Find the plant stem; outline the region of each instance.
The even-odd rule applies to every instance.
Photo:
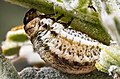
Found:
[[[71,24],[71,27],[76,30],[80,31],[88,35],[92,38],[97,40],[107,45],[109,45],[111,39],[110,37],[102,27],[102,24],[100,22],[98,17],[90,15],[91,14],[86,14],[81,12],[75,13],[77,14],[73,13],[76,11],[68,11],[60,6],[56,6],[55,3],[50,3],[46,1],[48,0],[4,0],[10,2],[11,2],[11,3],[19,5],[24,7],[31,8],[35,8],[41,12],[41,13],[50,14],[56,12],[58,12],[60,14],[64,14],[64,18],[61,19],[65,22],[67,22],[73,17],[74,19]]]

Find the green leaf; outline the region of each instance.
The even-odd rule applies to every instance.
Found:
[[[19,51],[20,47],[18,46],[19,47],[15,47],[4,49],[3,50],[3,54],[7,56],[9,56],[14,55],[19,53]]]
[[[62,0],[57,0],[58,2],[62,2]]]
[[[15,42],[24,42],[28,40],[28,37],[24,34],[13,34],[15,35],[10,35],[8,39]]]

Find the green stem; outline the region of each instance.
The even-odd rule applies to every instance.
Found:
[[[10,2],[11,2],[11,3],[19,5],[24,7],[31,8],[35,8],[41,12],[46,14],[50,14],[55,12],[56,11],[60,14],[64,14],[65,16],[62,20],[66,22],[68,22],[68,20],[70,20],[73,16],[74,18],[74,19],[71,24],[71,27],[76,30],[80,31],[88,35],[92,38],[97,40],[107,45],[109,45],[109,43],[111,39],[110,37],[102,27],[101,23],[100,22],[98,17],[94,16],[90,15],[92,14],[87,14],[80,12],[79,11],[76,15],[74,12],[75,11],[68,11],[59,6],[56,6],[55,3],[48,3],[47,0],[4,0]]]

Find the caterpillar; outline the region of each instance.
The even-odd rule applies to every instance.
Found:
[[[67,28],[70,24],[72,20],[67,23],[60,22],[59,19],[63,17],[63,15],[59,16],[57,19],[51,18],[51,15],[49,15],[37,14],[37,10],[35,9],[31,9],[25,14],[24,21],[24,29],[26,33],[30,39],[34,47],[34,48],[45,62],[49,65],[65,73],[74,74],[83,74],[88,73],[96,69],[95,67],[95,63],[99,57],[101,49],[98,46],[99,42],[98,41],[91,38],[87,35],[79,31],[73,30],[71,28]]]

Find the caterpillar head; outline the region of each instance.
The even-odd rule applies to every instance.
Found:
[[[39,24],[40,19],[38,18],[34,18],[34,19],[24,26],[24,29],[28,36],[31,37],[36,33],[40,25]]]
[[[39,21],[41,19],[37,18],[38,16],[36,11],[38,10],[31,8],[33,9],[31,9],[26,13],[23,21],[24,25],[24,29],[28,36],[32,36],[36,31],[38,29]]]
[[[41,15],[43,14],[38,15],[37,12],[37,10],[35,9],[30,9],[26,14],[24,18],[24,23],[23,21],[24,25],[24,29],[28,36],[31,37],[37,33],[37,32],[41,33],[40,32],[46,33],[43,31],[47,31],[46,30],[59,32],[61,28],[62,30],[64,27],[63,28],[62,24],[56,22],[52,19],[49,17],[45,17],[48,15]]]
[[[33,8],[31,9],[26,13],[24,18],[23,21],[24,25],[25,25],[32,20],[37,17],[38,17],[37,10]]]
[[[46,17],[43,15],[39,16],[37,13],[37,10],[35,9],[30,9],[25,15],[23,23],[24,23],[24,29],[28,36],[31,37],[36,33],[39,31],[43,31],[49,29],[48,25],[49,26],[50,26],[52,22],[51,21],[53,20],[45,20],[47,19],[43,17]]]

